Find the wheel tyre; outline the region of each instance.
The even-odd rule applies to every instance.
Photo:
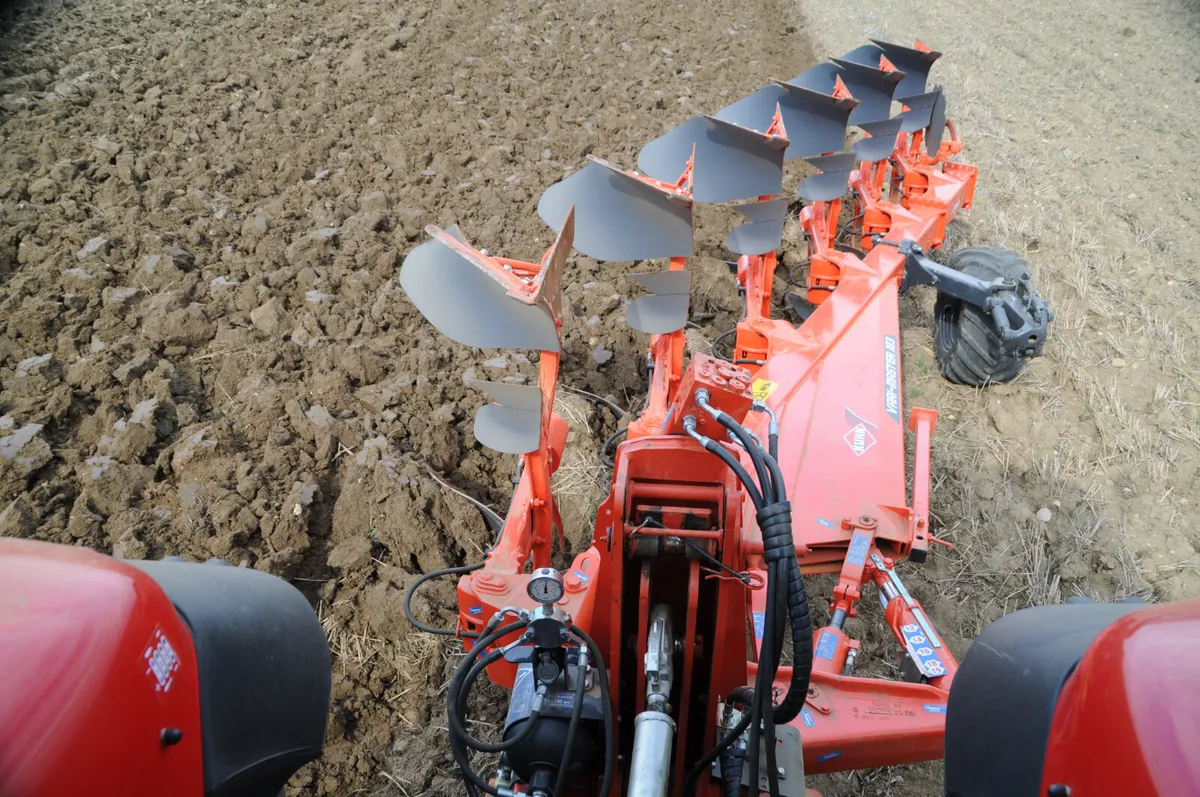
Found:
[[[1003,352],[1001,336],[995,330],[990,316],[978,308],[939,292],[935,305],[935,349],[941,375],[952,383],[979,387],[1012,381],[1024,370],[1025,358]],[[947,266],[983,280],[1001,278],[1017,280],[1030,277],[1027,261],[1016,253],[997,247],[976,246],[959,250],[948,261]]]

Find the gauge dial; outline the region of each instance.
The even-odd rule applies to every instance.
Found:
[[[527,588],[527,593],[531,599],[542,604],[553,604],[561,600],[564,594],[564,588],[561,575],[556,571],[550,568],[541,568],[533,572]]]

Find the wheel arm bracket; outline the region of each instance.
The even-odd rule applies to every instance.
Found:
[[[905,271],[900,288],[902,292],[916,285],[931,285],[944,294],[981,309],[990,319],[1001,340],[1004,354],[1029,358],[1041,356],[1053,315],[1046,301],[1038,295],[1030,279],[1013,280],[1001,278],[988,281],[964,273],[938,263],[926,256],[918,244],[910,239],[898,243],[881,239],[876,243],[895,246],[906,259]]]

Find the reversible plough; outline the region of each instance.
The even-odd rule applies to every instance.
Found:
[[[937,540],[929,518],[930,448],[937,412],[902,406],[898,296],[912,285],[935,285],[938,366],[950,381],[974,385],[1010,380],[1042,349],[1051,315],[1018,255],[986,247],[963,249],[943,264],[930,259],[957,214],[972,205],[978,169],[953,159],[963,148],[940,88],[925,85],[939,52],[876,41],[755,93],[709,116],[697,116],[644,147],[632,172],[596,158],[543,193],[537,212],[558,235],[538,262],[511,261],[473,248],[458,229],[427,228],[431,238],[408,254],[399,279],[415,306],[447,337],[472,347],[537,350],[538,385],[475,382],[492,401],[475,416],[474,435],[487,448],[520,456],[516,493],[484,563],[423,576],[459,575],[457,629],[427,629],[462,637],[468,649],[450,684],[447,704],[451,746],[470,795],[738,795],[805,795],[805,775],[941,758],[947,701],[957,662],[895,568],[903,558],[921,563]],[[605,261],[668,260],[667,270],[629,275],[648,290],[626,307],[629,326],[649,336],[649,399],[616,449],[610,490],[597,509],[592,543],[561,573],[551,568],[552,541],[565,539],[550,483],[566,446],[567,426],[553,411],[561,348],[560,280],[571,250]],[[728,357],[686,352],[693,204],[748,200],[733,207],[746,220],[727,234],[744,308]],[[863,677],[854,672],[861,645],[844,630],[872,584],[901,655],[900,680]],[[789,213],[801,225],[808,247],[806,283],[786,297],[787,318],[771,312],[779,249]],[[503,736],[493,743],[478,739],[467,720],[468,694],[481,673],[512,691]],[[804,578],[819,573],[837,574],[827,625],[813,629]],[[798,209],[782,195],[784,162],[802,158],[815,169],[797,187]],[[910,499],[907,494],[905,428],[914,433]],[[848,125],[867,134],[846,150]],[[481,772],[480,753],[501,754]]]

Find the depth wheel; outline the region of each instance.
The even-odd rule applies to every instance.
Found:
[[[980,387],[995,383],[1010,382],[1022,372],[1025,366],[1025,357],[1004,353],[1001,338],[994,328],[991,318],[981,309],[939,292],[935,305],[935,351],[941,374],[952,383]],[[947,262],[948,267],[984,280],[1000,278],[1018,280],[1030,277],[1027,261],[1015,252],[996,247],[976,246],[959,250]]]

